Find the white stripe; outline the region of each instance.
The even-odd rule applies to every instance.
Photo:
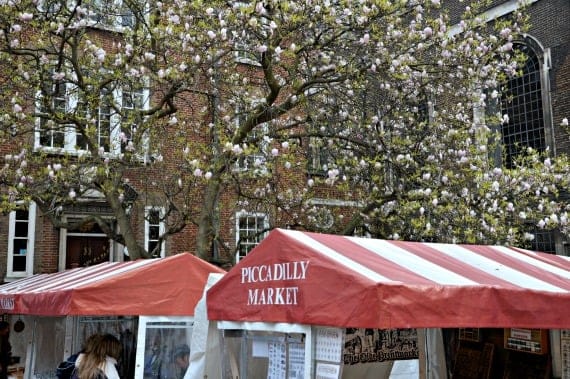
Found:
[[[59,280],[57,282],[51,281],[29,292],[34,293],[41,292],[47,290],[61,290],[77,288],[91,283],[101,281],[110,277],[116,276],[125,272],[129,272],[142,266],[154,263],[157,259],[142,259],[131,264],[125,264],[119,263],[117,268],[106,273],[102,274],[96,270],[88,268],[84,270],[78,270],[71,275],[65,277],[62,284]],[[85,275],[94,275],[90,271],[96,272],[96,275],[85,278],[81,278]],[[94,268],[97,266],[91,266]]]
[[[386,282],[395,283],[395,282],[360,264],[351,260],[343,255],[323,244],[313,239],[306,234],[299,231],[283,230],[283,232],[287,234],[292,238],[316,250],[323,255],[341,264],[347,268],[354,271],[363,276],[377,283]]]
[[[526,254],[523,254],[507,247],[501,246],[493,246],[493,249],[497,250],[504,254],[521,261],[544,270],[560,276],[566,279],[570,279],[570,271],[557,267],[544,261],[538,259],[534,259]],[[523,250],[528,254],[537,256],[540,255],[536,252],[528,250]]]
[[[556,286],[550,284],[530,275],[523,273],[505,265],[483,256],[475,252],[458,245],[452,244],[448,244],[426,243],[426,245],[477,269],[519,287],[528,289],[553,292],[559,292],[566,293],[569,292]]]
[[[477,285],[478,283],[416,255],[385,240],[381,240],[351,237],[346,237],[355,243],[385,259],[390,261],[412,272],[417,275],[439,284],[446,285]]]

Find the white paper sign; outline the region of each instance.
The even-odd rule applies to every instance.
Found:
[[[316,335],[316,360],[340,363],[343,349],[343,329],[335,328],[317,328]]]
[[[268,355],[269,361],[267,379],[286,379],[286,344],[278,342],[269,342],[268,345]]]
[[[268,345],[268,341],[264,339],[253,339],[252,344],[252,356],[255,357],[261,357],[266,358],[269,356]]]
[[[304,376],[305,350],[305,345],[300,343],[289,343],[289,360],[288,375],[288,379],[302,379]]]

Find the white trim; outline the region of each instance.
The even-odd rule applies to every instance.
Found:
[[[25,258],[26,256],[26,266],[25,271],[19,271],[15,272],[12,270],[14,261],[14,254],[13,254],[15,234],[16,222],[21,222],[24,220],[16,220],[16,211],[10,212],[9,217],[8,247],[7,254],[7,263],[6,276],[5,280],[8,281],[13,278],[18,278],[27,277],[33,275],[33,264],[35,252],[35,233],[36,211],[36,204],[32,201],[28,206],[27,233],[26,242],[27,240]],[[18,239],[23,239],[23,237],[18,237]]]
[[[489,21],[494,20],[511,13],[520,8],[520,0],[510,0],[498,6],[492,8],[480,15],[484,20]],[[454,36],[461,33],[462,31],[460,24],[456,24],[450,27],[448,35],[450,36]],[[524,4],[528,5],[532,4],[540,0],[526,0]]]
[[[145,216],[144,223],[144,246],[146,251],[150,254],[149,247],[149,243],[151,242],[150,237],[149,228],[155,224],[150,224],[149,219],[148,221],[149,214],[151,210],[155,210],[159,212],[159,218],[160,218],[158,226],[159,228],[159,237],[163,237],[165,232],[165,224],[163,219],[165,214],[165,210],[164,207],[154,206],[146,206],[144,216]],[[162,240],[160,248],[160,257],[163,258],[165,257],[165,240]]]
[[[316,198],[312,198],[308,200],[308,205],[323,205],[327,206],[348,207],[355,207],[360,208],[364,206],[363,202],[336,199]]]
[[[267,229],[269,226],[269,219],[268,214],[261,212],[249,212],[242,210],[235,213],[235,228],[236,248],[235,263],[239,262],[240,258],[239,248],[240,232],[240,228],[239,223],[241,218],[247,217],[258,218],[263,218],[263,229]],[[267,236],[267,232],[266,232],[261,240]]]

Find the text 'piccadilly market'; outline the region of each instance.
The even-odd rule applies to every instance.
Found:
[[[243,267],[241,270],[241,284],[246,284],[268,282],[284,281],[305,280],[309,263],[309,261],[296,261],[292,262],[276,263],[272,264]],[[262,288],[248,288],[248,296],[247,305],[297,305],[299,286],[273,286]]]

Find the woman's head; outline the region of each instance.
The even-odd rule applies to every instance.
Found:
[[[111,334],[105,334],[101,336],[98,346],[100,346],[100,353],[104,355],[104,356],[108,356],[114,358],[118,360],[121,356],[122,352],[122,346],[120,342],[116,337]]]
[[[88,338],[85,345],[85,354],[92,355],[103,361],[107,355],[118,360],[121,355],[122,351],[122,347],[120,341],[116,337],[111,334],[95,334]]]
[[[79,377],[82,379],[96,377],[102,365],[104,365],[106,361],[106,357],[111,357],[117,360],[120,358],[122,351],[122,347],[120,342],[117,338],[110,334],[97,334],[89,337],[85,344],[84,355],[79,365]]]

